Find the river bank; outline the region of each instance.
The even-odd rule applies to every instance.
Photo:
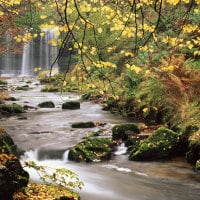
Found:
[[[16,116],[1,118],[0,125],[5,127],[7,131],[13,138],[18,147],[26,151],[26,156],[22,158],[22,161],[33,160],[39,164],[51,166],[68,168],[78,173],[86,186],[80,192],[82,200],[98,199],[99,200],[107,199],[114,200],[135,200],[156,199],[161,200],[170,199],[197,200],[200,194],[200,180],[199,176],[194,170],[193,166],[189,164],[182,158],[176,158],[172,160],[168,160],[156,162],[135,162],[127,160],[127,155],[120,154],[116,154],[112,160],[107,162],[94,164],[78,163],[71,162],[61,157],[49,158],[49,152],[63,150],[64,152],[72,146],[76,144],[86,135],[91,131],[97,131],[99,127],[87,129],[71,129],[71,123],[79,121],[90,121],[107,123],[104,127],[106,135],[111,135],[110,131],[113,125],[125,122],[128,120],[121,117],[102,110],[100,105],[89,102],[81,102],[81,110],[65,111],[61,110],[61,104],[68,99],[74,100],[80,98],[79,94],[66,93],[61,95],[58,93],[44,93],[40,92],[41,86],[37,80],[26,78],[8,79],[10,95],[15,97],[20,105],[25,106],[30,106],[27,112]],[[45,100],[51,100],[55,102],[56,107],[52,109],[46,108],[37,108],[38,103]],[[28,82],[30,89],[26,91],[17,91],[11,89],[18,86],[22,86]],[[46,151],[46,156],[39,160],[39,154]],[[33,173],[32,180],[37,180]]]

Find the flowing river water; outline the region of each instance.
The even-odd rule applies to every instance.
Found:
[[[100,105],[89,102],[81,102],[81,110],[61,110],[62,103],[68,100],[74,100],[79,98],[79,94],[72,94],[68,93],[60,95],[59,93],[44,93],[40,92],[41,86],[36,79],[26,78],[21,77],[8,79],[11,96],[16,97],[18,104],[31,106],[27,112],[17,116],[8,117],[0,119],[0,126],[5,127],[7,131],[13,138],[18,147],[26,151],[21,158],[21,162],[32,160],[41,165],[49,166],[57,168],[67,168],[77,173],[85,185],[79,192],[82,200],[155,200],[197,200],[200,196],[200,175],[193,170],[195,169],[182,158],[175,158],[171,160],[155,162],[134,162],[128,160],[128,156],[124,153],[126,150],[124,146],[120,146],[114,154],[113,160],[101,163],[77,163],[67,160],[68,149],[79,142],[89,132],[104,129],[105,135],[111,135],[111,129],[113,125],[125,122],[128,120],[121,117],[102,110]],[[80,121],[90,121],[107,123],[104,127],[98,127],[87,129],[75,129],[71,128],[71,123]],[[56,106],[55,108],[39,108],[35,109],[40,102],[52,100]],[[26,91],[11,90],[15,87],[25,85],[29,80],[30,90]],[[30,170],[31,180],[38,181],[37,174]]]

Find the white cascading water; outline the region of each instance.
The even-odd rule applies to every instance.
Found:
[[[29,71],[30,65],[31,64],[30,61],[30,50],[31,50],[30,46],[32,42],[29,42],[25,43],[25,44],[23,48],[22,62],[21,73],[22,76],[27,76],[29,75]]]
[[[34,69],[37,68],[41,68],[41,70],[49,70],[52,64],[56,58],[58,54],[58,47],[54,41],[54,45],[49,44],[49,41],[57,39],[55,32],[57,29],[56,27],[54,28],[49,28],[41,29],[45,36],[41,36],[41,37],[39,41],[34,40],[34,39],[24,45],[22,58],[21,71],[21,76],[30,76],[34,75]],[[53,67],[54,68],[58,68],[58,64],[56,62]]]

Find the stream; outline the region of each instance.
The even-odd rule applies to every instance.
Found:
[[[155,200],[195,200],[199,199],[200,193],[200,175],[195,172],[193,167],[182,158],[174,158],[174,159],[156,162],[137,162],[129,161],[128,157],[125,153],[126,149],[123,145],[119,146],[115,153],[111,161],[100,163],[76,163],[68,160],[67,155],[69,148],[81,141],[89,132],[96,131],[103,129],[106,136],[111,135],[111,128],[116,124],[129,121],[121,117],[102,110],[100,105],[89,102],[81,102],[81,109],[77,110],[62,110],[61,105],[68,100],[76,100],[80,98],[79,94],[65,93],[61,94],[57,93],[48,93],[40,92],[41,86],[35,78],[25,77],[18,78],[11,78],[7,80],[10,88],[9,94],[17,99],[17,104],[31,106],[27,112],[17,116],[5,117],[0,119],[0,126],[4,127],[11,136],[19,148],[25,151],[24,155],[20,158],[22,163],[29,160],[34,160],[37,164],[59,168],[67,168],[77,173],[85,185],[79,192],[82,200]],[[84,129],[77,129],[71,128],[71,123],[81,121],[88,121],[101,122],[107,124],[104,126],[98,126],[94,128]],[[56,106],[55,108],[39,108],[35,109],[39,103],[52,100]],[[13,90],[12,88],[25,85],[29,81],[30,91],[21,91]],[[29,170],[30,177],[31,181],[38,181],[38,177],[33,171]]]

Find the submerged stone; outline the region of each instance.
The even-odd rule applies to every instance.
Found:
[[[72,128],[91,128],[95,127],[95,126],[94,122],[90,121],[88,122],[78,122],[72,123]]]

